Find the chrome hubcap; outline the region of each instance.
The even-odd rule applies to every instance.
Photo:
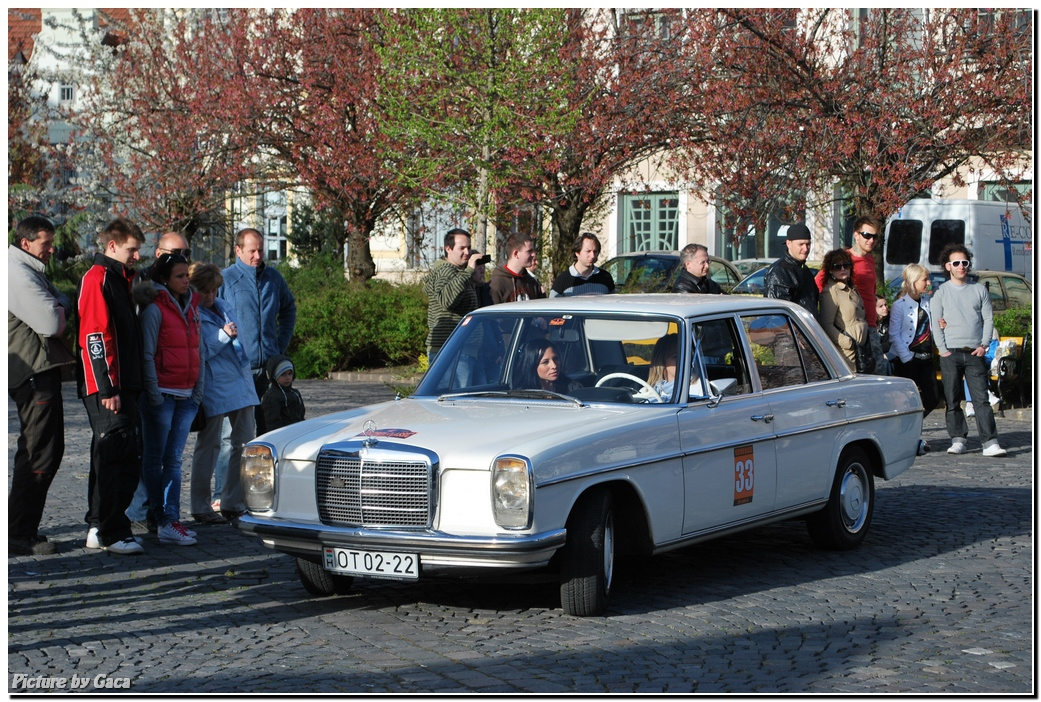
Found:
[[[845,528],[852,533],[858,532],[863,526],[867,517],[869,495],[867,489],[867,480],[863,466],[856,464],[849,467],[843,477],[841,486],[840,501],[842,516]]]

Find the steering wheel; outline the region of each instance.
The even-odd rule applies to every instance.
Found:
[[[614,372],[606,375],[595,383],[595,387],[600,387],[607,381],[612,379],[619,378],[631,381],[650,392],[652,396],[658,398],[658,402],[664,402],[660,395],[647,382],[636,376],[622,372]]]

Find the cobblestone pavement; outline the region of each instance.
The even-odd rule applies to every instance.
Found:
[[[65,460],[50,493],[41,531],[60,545],[56,556],[8,558],[8,691],[57,682],[94,692],[98,685],[128,683],[138,693],[320,692],[557,693],[1032,693],[1034,689],[1033,421],[1029,412],[997,419],[1007,459],[984,459],[973,429],[968,455],[948,456],[942,411],[927,418],[925,435],[935,450],[894,481],[879,483],[873,527],[862,549],[836,554],[813,549],[801,522],[784,523],[621,566],[608,616],[581,620],[562,614],[553,584],[436,581],[411,584],[359,580],[347,597],[309,598],[295,576],[294,561],[227,526],[200,527],[197,547],[164,546],[145,533],[145,555],[127,558],[83,548],[90,433],[82,405],[66,383],[67,445]],[[310,416],[392,397],[382,383],[300,381]],[[14,453],[18,419],[9,400],[9,462]]]

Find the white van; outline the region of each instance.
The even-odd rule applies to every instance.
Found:
[[[899,277],[907,263],[919,263],[932,271],[943,271],[937,257],[948,243],[962,243],[973,253],[973,269],[1014,272],[1032,281],[1033,260],[1032,209],[1028,207],[1026,217],[1018,205],[992,201],[957,199],[912,199],[887,220],[884,250],[884,273],[887,281]]]

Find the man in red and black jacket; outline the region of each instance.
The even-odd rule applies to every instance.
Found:
[[[144,550],[133,537],[130,521],[125,512],[131,501],[140,477],[141,449],[137,401],[143,387],[142,376],[143,351],[139,324],[132,296],[133,266],[139,259],[144,236],[139,226],[124,219],[115,219],[99,235],[102,249],[82,279],[78,295],[79,390],[93,431],[88,491],[87,548],[103,549],[120,554],[140,554]]]

